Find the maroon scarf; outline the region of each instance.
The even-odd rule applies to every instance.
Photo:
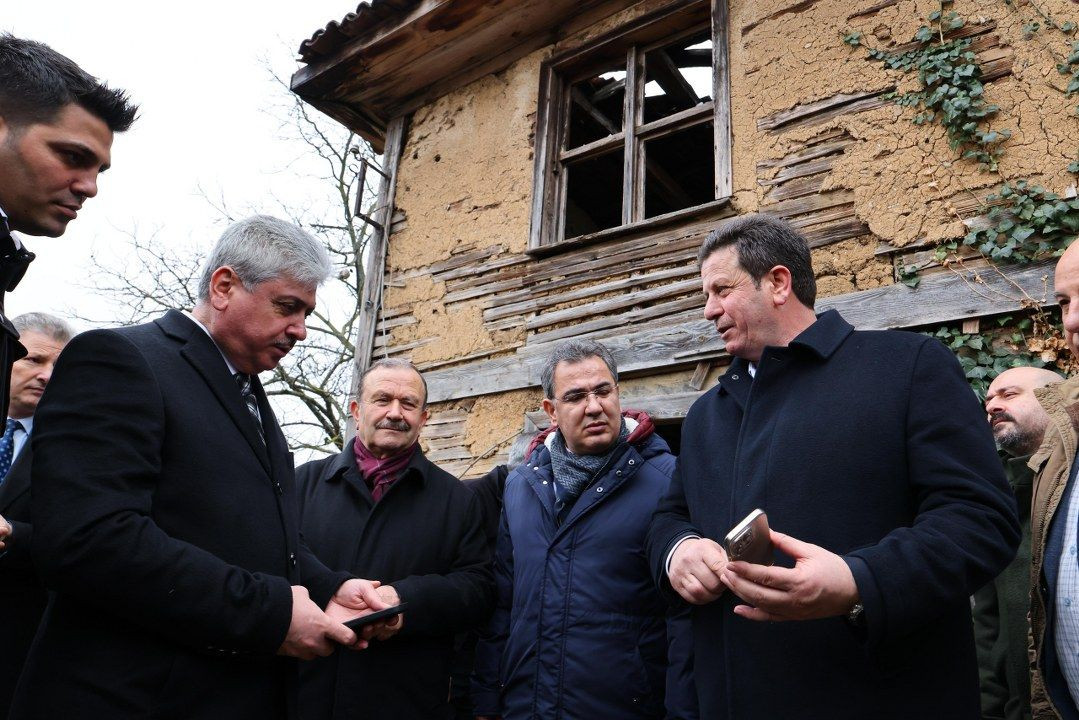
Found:
[[[357,467],[370,491],[375,502],[379,501],[386,491],[398,478],[409,462],[419,446],[418,442],[394,455],[381,459],[374,456],[357,435],[354,440],[354,453]]]

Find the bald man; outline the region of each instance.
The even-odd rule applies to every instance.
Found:
[[[1031,579],[1032,585],[1030,619],[1034,650],[1034,671],[1031,678],[1033,717],[1079,719],[1079,552],[1079,495],[1073,491],[1077,483],[1072,480],[1079,434],[1079,377],[1035,390],[1035,395],[1049,417],[1044,442],[1028,462],[1035,473],[1031,511]],[[1079,244],[1073,243],[1058,260],[1054,280],[1054,294],[1061,309],[1064,334],[1073,356],[1079,360]]]
[[[1008,456],[1004,464],[1006,474],[1017,499],[1022,532],[1022,539],[1015,559],[998,577],[975,593],[973,616],[981,686],[982,716],[984,720],[1025,720],[1031,717],[1028,645],[1029,574],[1030,564],[1030,509],[1033,472],[1026,463],[1041,444],[1050,417],[1034,396],[1034,389],[1062,381],[1060,374],[1042,368],[1016,367],[1002,373],[990,384],[985,405],[988,419],[998,446]]]

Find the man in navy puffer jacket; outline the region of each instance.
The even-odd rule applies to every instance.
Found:
[[[669,485],[676,460],[646,414],[620,410],[615,362],[607,348],[593,341],[570,341],[556,349],[543,368],[544,407],[553,427],[536,438],[526,461],[507,477],[496,555],[498,604],[488,632],[479,644],[473,688],[476,716],[483,718],[563,720],[605,718],[696,718],[688,614],[672,616],[652,582],[643,547],[650,518]]]

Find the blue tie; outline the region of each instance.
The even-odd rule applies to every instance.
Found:
[[[12,418],[8,418],[6,422],[5,430],[3,435],[0,439],[0,484],[2,484],[8,473],[12,463],[14,451],[14,434],[16,429],[20,424]]]

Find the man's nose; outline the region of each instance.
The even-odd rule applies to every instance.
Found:
[[[306,324],[303,318],[292,324],[289,328],[287,332],[290,337],[297,341],[301,341],[305,340],[307,333]]]
[[[80,174],[72,184],[71,189],[74,194],[83,198],[91,198],[97,195],[98,189],[97,182],[98,172],[94,170]]]

